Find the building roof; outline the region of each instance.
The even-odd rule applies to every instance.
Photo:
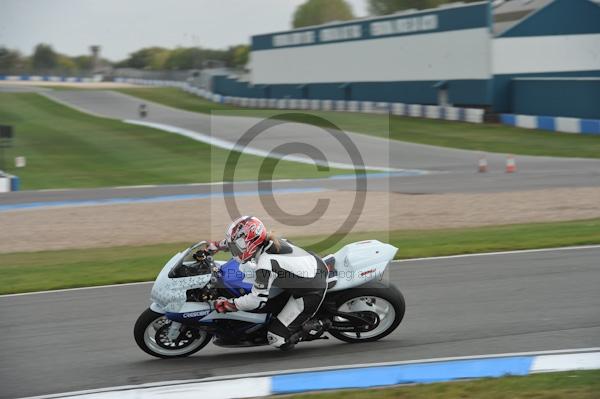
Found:
[[[495,35],[499,35],[511,28],[535,11],[544,7],[554,0],[497,0],[493,2],[493,32]]]

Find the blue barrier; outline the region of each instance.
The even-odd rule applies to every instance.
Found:
[[[282,394],[306,391],[331,389],[364,388],[391,385],[418,383],[428,383],[470,378],[483,378],[500,377],[504,375],[528,375],[533,360],[533,356],[520,356],[491,359],[464,360],[376,367],[366,367],[342,370],[300,373],[273,376],[271,392],[275,394]]]
[[[589,135],[600,135],[600,120],[592,119],[586,119],[563,117],[539,116],[512,114],[500,114],[500,122],[507,125],[519,127],[561,132]]]

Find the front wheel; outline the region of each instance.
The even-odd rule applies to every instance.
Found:
[[[155,312],[148,308],[138,317],[134,327],[134,337],[137,344],[143,351],[153,356],[161,358],[174,358],[185,357],[197,352],[209,343],[212,336],[204,331],[196,329],[188,329],[183,331],[175,341],[169,340],[168,333],[171,323],[163,314]]]
[[[342,293],[335,300],[336,307],[339,312],[354,313],[358,315],[367,315],[372,314],[377,323],[367,331],[342,331],[330,330],[328,331],[331,335],[340,340],[351,343],[370,342],[378,340],[390,334],[396,329],[403,319],[405,312],[405,301],[403,295],[395,286],[391,285],[387,286],[380,283],[374,283],[366,287],[361,287],[355,290],[351,290]],[[340,316],[334,316],[332,322],[345,322],[347,320]]]

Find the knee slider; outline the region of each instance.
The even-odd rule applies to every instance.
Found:
[[[285,344],[286,342],[285,338],[282,337],[269,331],[267,334],[267,339],[270,346],[279,347]]]

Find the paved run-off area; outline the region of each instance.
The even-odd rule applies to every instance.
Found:
[[[406,261],[391,264],[391,279],[405,294],[407,305],[406,318],[395,333],[380,342],[352,345],[333,340],[303,344],[287,354],[268,348],[224,349],[209,345],[196,355],[186,359],[164,361],[151,358],[136,347],[132,335],[133,322],[148,305],[150,284],[144,283],[133,285],[0,297],[0,312],[3,322],[3,339],[0,344],[0,397],[6,398],[157,381],[188,379],[254,372],[349,364],[408,360],[429,358],[591,347],[600,347],[600,275],[600,248],[556,250]]]

